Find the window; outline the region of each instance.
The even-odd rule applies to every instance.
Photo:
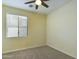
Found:
[[[27,25],[27,17],[26,16],[22,16],[10,14],[7,14],[7,19],[6,23],[7,21],[6,25],[7,23],[6,29],[7,27],[7,31],[6,36],[9,37],[26,37],[28,33],[27,30],[28,25],[27,27],[28,23]]]

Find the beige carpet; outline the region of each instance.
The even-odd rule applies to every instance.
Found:
[[[41,47],[30,49],[25,50],[11,53],[5,54],[4,54],[2,59],[76,59],[74,58],[73,58],[58,51],[47,46],[42,46],[44,47]]]

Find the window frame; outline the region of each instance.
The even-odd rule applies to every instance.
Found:
[[[27,38],[28,37],[28,16],[22,15],[12,14],[14,13],[6,13],[6,38]],[[19,19],[19,16],[20,16],[27,17],[27,26],[22,28],[26,28],[27,33],[26,34],[25,36],[21,37],[19,36],[19,32],[17,36],[18,37],[8,37],[7,32],[8,34],[8,28],[9,28],[7,24],[7,16],[8,14],[15,15],[17,15],[18,17],[18,21]],[[18,22],[18,27],[15,28],[18,28],[18,33],[19,31],[19,27],[20,29],[19,24],[19,20]]]

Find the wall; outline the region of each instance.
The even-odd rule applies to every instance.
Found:
[[[11,51],[18,49],[23,49],[21,48],[25,49],[24,48],[36,47],[41,46],[46,44],[46,16],[42,14],[36,13],[31,12],[19,9],[7,6],[3,5],[2,7],[3,7],[2,11],[4,11],[2,13],[3,17],[2,15],[3,20],[2,18],[3,22],[3,30],[2,28],[3,32],[3,38],[2,42],[3,48],[2,46],[3,52],[3,53]],[[26,38],[6,38],[6,13],[10,13],[19,15],[28,16],[28,22],[29,22],[28,24],[29,28],[28,26],[29,32],[28,37]]]
[[[76,17],[77,19],[76,15],[77,17],[76,12],[77,11],[76,8],[77,10],[76,5],[76,0],[74,0],[69,3],[65,5],[60,8],[59,8],[50,14],[48,15],[47,20],[47,44],[52,47],[58,50],[67,54],[71,56],[76,57],[76,51],[77,49],[76,44],[77,42],[76,41],[77,37],[76,39],[77,35],[77,32],[76,34],[77,30],[77,21]]]

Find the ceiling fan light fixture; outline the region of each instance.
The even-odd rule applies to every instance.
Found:
[[[36,0],[35,4],[37,5],[41,5],[42,4],[41,0]]]

